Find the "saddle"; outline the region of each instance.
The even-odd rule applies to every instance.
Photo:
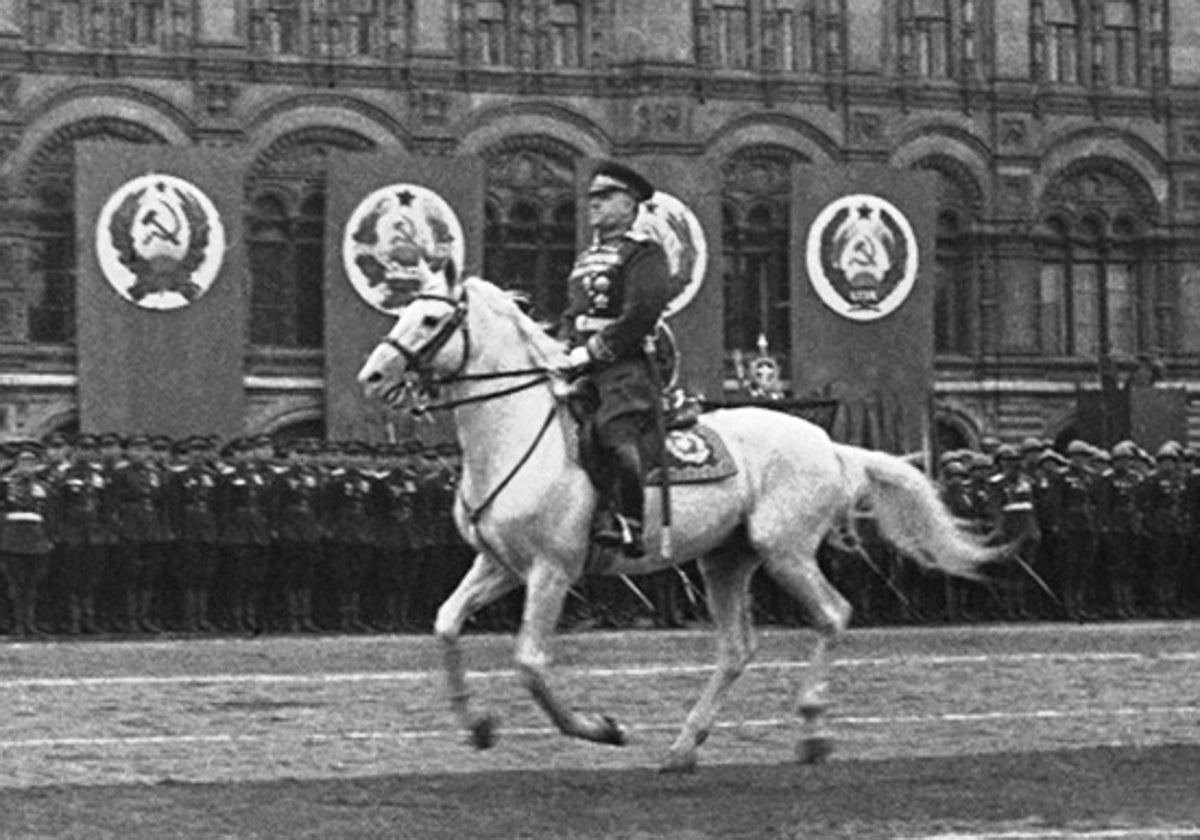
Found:
[[[722,480],[737,474],[737,466],[723,440],[716,431],[702,422],[702,412],[698,398],[677,390],[663,396],[665,439],[660,443],[656,426],[651,424],[642,435],[639,446],[646,471],[645,486],[662,486],[664,463],[671,484],[697,484]],[[581,465],[595,478],[600,463],[607,455],[596,439],[593,417],[575,415],[579,425],[579,455]]]

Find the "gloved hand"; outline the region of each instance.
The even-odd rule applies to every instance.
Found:
[[[562,372],[568,376],[578,375],[591,363],[591,357],[586,346],[581,345],[570,350],[565,363],[562,368]]]

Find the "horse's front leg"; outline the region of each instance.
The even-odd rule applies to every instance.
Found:
[[[549,645],[560,616],[571,582],[559,567],[540,561],[534,565],[526,585],[526,596],[522,624],[517,641],[516,662],[523,682],[537,703],[564,734],[595,742],[616,745],[625,745],[626,734],[623,728],[608,716],[593,714],[580,714],[561,702],[549,684],[551,659]]]
[[[474,747],[486,749],[494,745],[496,721],[493,715],[473,713],[470,707],[470,693],[466,685],[465,670],[459,639],[465,622],[474,612],[499,598],[519,585],[520,581],[509,571],[482,553],[477,555],[471,568],[439,610],[436,618],[434,632],[441,645],[448,693],[452,709],[469,733]]]

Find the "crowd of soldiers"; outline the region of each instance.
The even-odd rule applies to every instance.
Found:
[[[976,583],[929,574],[875,546],[870,559],[833,552],[829,558],[831,575],[856,605],[859,622],[906,620],[961,622],[976,620],[1077,620],[1180,617],[1200,615],[1200,486],[1200,452],[1170,440],[1151,453],[1129,439],[1106,449],[1075,439],[1060,453],[1049,440],[1030,438],[1013,445],[988,438],[979,449],[944,452],[937,465],[939,489],[949,508],[987,541],[1012,547],[1009,557]]]
[[[265,435],[224,442],[203,435],[175,441],[161,436],[82,435],[70,441],[60,435],[2,445],[0,474],[0,567],[7,581],[8,600],[0,599],[0,630],[13,635],[186,632],[341,631],[426,629],[432,625],[432,609],[449,593],[470,562],[470,551],[459,539],[450,514],[458,467],[456,446],[409,443],[381,446],[301,440],[277,446]]]
[[[23,637],[45,634],[90,634],[429,631],[438,607],[466,571],[473,556],[453,525],[451,511],[459,465],[457,446],[299,440],[278,444],[263,435],[232,440],[82,434],[70,441],[61,435],[0,445],[0,562],[9,598],[0,598],[0,633]],[[833,583],[853,602],[856,624],[1158,617],[1200,615],[1200,453],[1171,441],[1152,455],[1128,440],[1105,451],[1077,439],[1061,454],[1046,440],[1030,439],[1014,445],[986,439],[979,450],[948,451],[938,460],[937,486],[950,509],[985,539],[1013,546],[1012,556],[980,581],[962,581],[925,571],[872,538],[869,519],[862,522],[860,550],[823,546],[820,562]],[[574,589],[563,620],[578,627],[679,626],[706,620],[701,581],[693,566],[634,579],[588,578]],[[754,583],[757,621],[799,626],[807,623],[801,608],[761,575]],[[473,621],[476,629],[513,630],[520,616],[519,591],[484,611]]]

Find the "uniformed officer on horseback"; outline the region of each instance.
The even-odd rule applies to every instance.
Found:
[[[601,544],[621,547],[628,556],[643,555],[642,526],[645,468],[642,447],[654,421],[657,402],[661,397],[647,361],[646,340],[654,331],[671,297],[670,271],[665,251],[657,242],[634,231],[641,203],[648,201],[656,190],[645,177],[623,164],[607,160],[596,167],[588,191],[589,220],[594,234],[592,245],[579,256],[569,277],[568,304],[562,316],[560,335],[568,341],[570,369],[581,376],[573,390],[572,401],[592,421],[591,442],[602,451],[588,466],[602,498],[594,539]]]

